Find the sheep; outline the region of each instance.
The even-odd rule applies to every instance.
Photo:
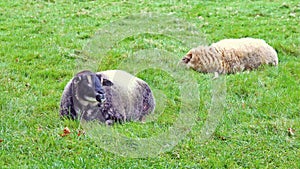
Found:
[[[124,71],[118,70],[108,70],[105,71],[94,73],[90,71],[83,71],[76,74],[68,83],[65,87],[62,95],[60,107],[60,113],[61,117],[68,117],[72,119],[82,119],[86,121],[90,121],[97,120],[108,125],[112,125],[116,122],[137,121],[143,121],[146,115],[147,115],[154,111],[155,105],[154,97],[148,84],[144,81]]]
[[[199,72],[206,73],[228,74],[235,73],[247,70],[252,70],[257,68],[261,65],[266,64],[277,66],[278,64],[278,59],[277,52],[262,39],[246,38],[239,39],[225,39],[218,42],[214,43],[209,46],[200,46],[196,48],[192,49],[182,58],[181,63],[185,64],[189,68],[191,68]]]

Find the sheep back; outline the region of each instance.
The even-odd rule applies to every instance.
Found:
[[[155,106],[155,101],[151,90],[149,86],[146,82],[141,79],[134,76],[124,71],[118,70],[109,70],[96,73],[111,81],[115,85],[111,86],[103,86],[106,93],[106,97],[107,101],[106,102],[108,109],[111,109],[111,114],[121,114],[116,116],[123,118],[120,121],[138,121],[143,120],[144,116],[150,113],[154,110]]]

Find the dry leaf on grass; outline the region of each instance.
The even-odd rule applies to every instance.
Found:
[[[67,127],[65,127],[63,131],[63,134],[59,135],[63,137],[64,137],[70,134],[71,132],[69,128]]]
[[[0,143],[3,142],[3,139],[0,139]]]
[[[79,136],[84,135],[85,135],[85,131],[83,130],[79,130],[77,135]]]
[[[287,130],[288,132],[289,137],[290,136],[294,136],[295,134],[295,130],[291,128],[287,128],[289,129]]]

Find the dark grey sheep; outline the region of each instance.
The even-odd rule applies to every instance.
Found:
[[[124,71],[118,70],[110,70],[106,71],[94,73],[90,71],[84,71],[80,72],[73,77],[66,86],[62,96],[60,108],[60,115],[69,117],[73,119],[77,119],[80,118],[87,121],[96,120],[110,125],[115,122],[136,121],[142,121],[145,116],[153,111],[155,107],[155,101],[151,90],[146,82]]]

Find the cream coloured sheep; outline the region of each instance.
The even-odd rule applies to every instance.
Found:
[[[200,72],[205,73],[216,73],[225,74],[234,73],[246,70],[252,70],[258,68],[260,65],[265,64],[274,65],[274,66],[278,65],[278,57],[276,51],[263,40],[259,39],[249,38],[242,38],[240,39],[225,39],[218,42],[214,43],[209,46],[200,46],[189,51],[186,56],[184,56],[181,62],[188,67]]]

